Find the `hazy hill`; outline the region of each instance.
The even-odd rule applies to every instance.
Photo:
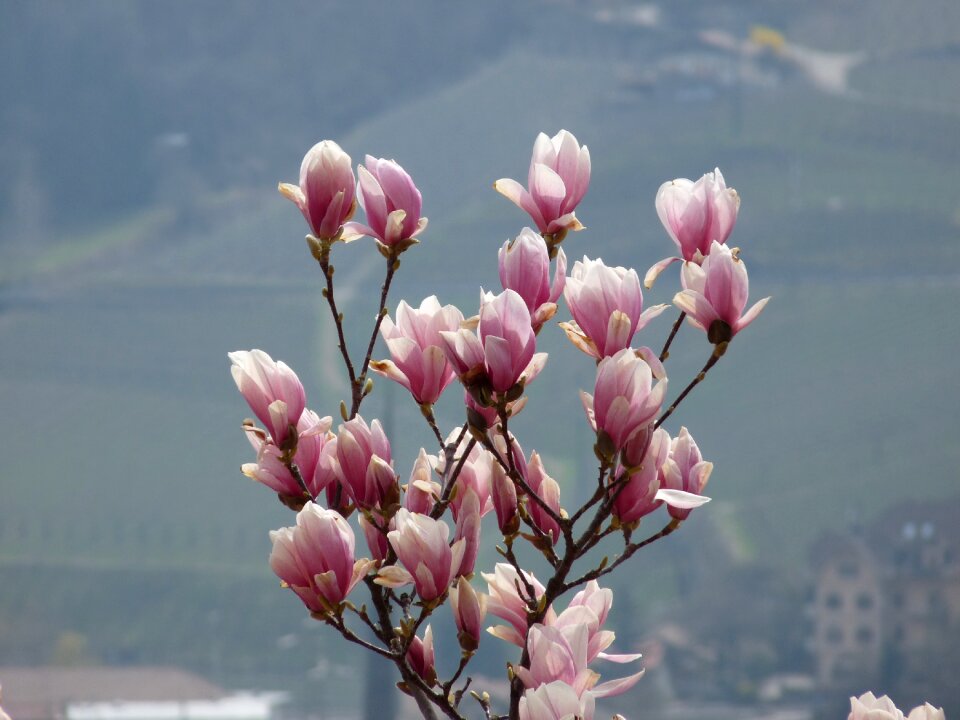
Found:
[[[269,494],[238,474],[250,451],[238,425],[248,412],[229,379],[227,351],[257,346],[292,364],[305,380],[311,408],[335,416],[343,388],[332,379],[333,346],[299,212],[274,192],[277,180],[295,180],[303,151],[322,137],[333,136],[359,161],[365,152],[397,158],[420,183],[431,224],[423,242],[406,257],[389,307],[434,292],[472,313],[480,287],[497,288],[496,249],[525,223],[523,214],[489,188],[496,177],[524,178],[535,133],[567,127],[591,147],[595,178],[578,214],[589,228],[564,244],[571,261],[585,254],[643,270],[672,250],[652,207],[662,181],[719,167],[744,200],[734,238],[751,269],[751,296],[775,298],[690,400],[671,429],[687,423],[715,467],[707,509],[737,558],[777,561],[801,573],[806,545],[823,529],[876,513],[898,498],[941,496],[956,488],[958,390],[953,376],[960,331],[949,309],[959,300],[956,119],[960,109],[960,25],[939,19],[951,3],[932,3],[908,14],[895,2],[873,3],[870,22],[849,2],[850,16],[833,14],[833,3],[679,3],[662,7],[653,26],[598,21],[591,3],[395,4],[385,13],[371,0],[349,10],[337,3],[291,5],[271,11],[256,3],[110,4],[11,3],[0,7],[0,51],[14,71],[0,74],[6,103],[0,111],[0,157],[9,169],[0,180],[0,387],[5,456],[0,513],[0,584],[20,589],[0,604],[0,648],[36,663],[52,655],[61,631],[88,634],[93,657],[111,660],[120,645],[137,661],[177,660],[214,674],[241,677],[252,652],[274,653],[270,639],[290,634],[295,602],[249,590],[269,585],[266,531],[292,519]],[[568,493],[576,494],[593,461],[575,388],[591,386],[593,366],[550,327],[541,341],[553,357],[517,424]],[[739,60],[699,42],[696,31],[716,27],[743,38],[755,22],[775,26],[795,42],[835,52],[867,50],[870,58],[853,72],[849,95],[825,96],[793,65],[768,52],[738,71]],[[124,615],[128,635],[99,634],[103,616],[71,607],[73,584],[57,580],[82,576],[89,604],[105,602],[95,589],[148,581],[131,572],[169,579],[161,614],[150,604]],[[342,297],[357,303],[351,342],[362,343],[381,272],[381,257],[359,242],[335,254]],[[431,440],[409,399],[381,381],[363,414],[392,413],[398,471],[405,477],[419,445]],[[263,621],[248,639],[230,636],[210,658],[190,651],[191,617],[220,607],[225,628]],[[699,368],[709,349],[692,329],[683,333],[668,369],[675,391]],[[660,564],[641,580],[644,613],[672,590],[653,587],[671,573]],[[664,274],[646,302],[670,302],[676,270]],[[658,348],[670,327],[671,310],[640,339]],[[445,426],[460,422],[457,392],[439,408]],[[19,625],[34,593],[46,599]],[[212,620],[201,636],[224,638]]]

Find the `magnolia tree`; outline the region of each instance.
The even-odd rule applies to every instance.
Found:
[[[334,324],[351,397],[340,404],[341,425],[307,407],[303,386],[292,369],[260,350],[231,352],[233,378],[257,419],[243,423],[257,460],[242,467],[243,473],[271,489],[296,515],[295,525],[272,532],[271,568],[315,617],[349,641],[394,663],[400,689],[414,698],[424,717],[463,718],[465,697],[472,696],[488,719],[505,717],[538,720],[593,717],[596,699],[625,692],[643,676],[643,669],[601,681],[597,663],[632,664],[640,655],[609,652],[615,634],[604,627],[614,596],[598,582],[645,547],[675,532],[694,509],[709,501],[702,493],[713,468],[684,426],[669,435],[666,421],[768,302],[766,298],[747,309],[748,275],[739,250],[727,245],[741,201],[717,169],[696,181],[679,179],[664,183],[656,194],[656,210],[676,250],[645,273],[647,289],[673,262],[681,263],[673,305],[680,311],[658,352],[638,341],[668,305],[645,306],[638,272],[586,257],[569,267],[562,242],[583,227],[575,212],[591,181],[590,154],[570,132],[536,138],[526,187],[512,179],[499,179],[493,187],[527,213],[533,223],[498,250],[501,293],[481,292],[479,312],[471,317],[430,295],[414,307],[401,299],[392,318],[386,305],[394,276],[427,227],[418,186],[396,161],[367,157],[354,176],[351,159],[334,141],[322,141],[305,154],[298,185],[280,184],[279,191],[299,207],[311,231],[306,240],[326,282],[322,291]],[[537,336],[558,313],[562,296],[571,319],[558,323],[574,347],[595,360],[595,374],[583,381],[584,430],[595,436],[596,478],[583,505],[565,507],[559,486],[537,451],[526,452],[510,427],[527,402],[524,389],[544,372],[548,355],[537,351]],[[378,309],[362,357],[347,351],[344,314],[335,295],[333,256],[338,245],[367,237],[386,262]],[[360,412],[373,387],[372,372],[406,387],[437,443],[433,451],[422,448],[402,481],[382,424]],[[482,641],[516,645],[517,659],[508,665],[509,701],[500,706],[481,688],[473,688],[467,669]],[[707,359],[701,371],[670,399],[665,363],[683,321],[704,335]],[[443,677],[436,662],[431,616],[451,612],[461,652],[453,673]],[[437,423],[433,404],[457,380],[462,388],[464,413],[461,425],[445,432]],[[519,560],[521,543],[543,557],[547,571],[538,577]],[[486,569],[476,567],[482,542],[494,545],[502,561]],[[598,560],[592,550],[607,538],[620,544],[615,557]],[[879,717],[863,696],[850,717]],[[374,360],[378,334],[390,359]],[[365,211],[365,224],[351,220],[358,205]],[[655,531],[640,531],[648,515]],[[486,617],[497,618],[484,636]]]

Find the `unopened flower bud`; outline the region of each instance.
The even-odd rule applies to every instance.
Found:
[[[591,172],[590,155],[586,146],[581,147],[572,133],[562,130],[552,138],[543,133],[539,133],[534,145],[528,176],[528,189],[515,180],[501,179],[496,181],[494,188],[530,215],[541,233],[560,234],[570,230],[578,231],[584,227],[573,212],[587,191]]]
[[[355,181],[350,157],[333,140],[324,140],[310,149],[302,161],[299,186],[283,183],[279,184],[279,191],[298,206],[315,236],[322,240],[329,240],[337,236],[341,227],[352,215],[355,209]],[[311,245],[311,252],[316,253]]]
[[[495,462],[491,466],[491,494],[500,530],[505,537],[513,536],[519,529],[520,520],[518,513],[518,501],[514,482],[499,463]]]
[[[486,596],[475,591],[467,579],[461,576],[458,581],[455,591],[451,593],[450,598],[451,606],[458,631],[458,639],[462,649],[469,652],[475,651],[479,645],[482,625],[486,612]]]

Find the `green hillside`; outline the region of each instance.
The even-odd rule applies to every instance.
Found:
[[[137,126],[138,138],[185,125],[197,150],[182,187],[177,172],[151,167],[114,202],[93,192],[99,176],[69,200],[92,202],[74,226],[67,206],[43,216],[42,234],[25,236],[15,188],[41,187],[47,208],[68,179],[46,182],[47,154],[36,157],[40,180],[4,178],[0,219],[0,433],[5,451],[0,488],[0,664],[46,662],[72,631],[88,639],[88,660],[180,663],[231,683],[306,685],[308,659],[327,654],[330,634],[288,653],[278,652],[278,639],[299,633],[300,607],[279,591],[266,566],[269,530],[293,521],[288,510],[238,471],[253,454],[239,427],[249,412],[230,379],[227,351],[258,346],[295,368],[306,383],[309,407],[334,417],[344,392],[316,268],[306,252],[302,217],[274,191],[277,180],[295,180],[301,151],[330,133],[359,161],[365,152],[397,158],[420,184],[430,225],[421,244],[406,254],[388,306],[434,293],[472,314],[481,287],[497,290],[496,251],[527,219],[490,187],[498,177],[524,178],[535,133],[568,128],[590,147],[594,172],[590,192],[577,212],[589,229],[564,241],[571,262],[585,254],[643,270],[673,250],[652,206],[660,182],[719,168],[744,200],[732,243],[741,247],[752,277],[751,297],[774,299],[668,424],[673,433],[686,424],[715,466],[700,534],[715,533],[738,561],[758,561],[803,575],[808,544],[822,532],[873,517],[893,502],[955,494],[959,462],[956,368],[960,329],[950,310],[960,298],[956,117],[960,114],[960,35],[951,2],[937,2],[905,15],[897,3],[875,3],[838,23],[830,2],[665,5],[657,27],[629,27],[594,22],[590,3],[521,3],[515,9],[444,11],[437,21],[450,35],[465,22],[486,39],[434,73],[455,42],[448,36],[432,50],[422,34],[407,39],[420,50],[386,74],[335,76],[332,88],[349,99],[343,107],[324,104],[316,68],[306,91],[272,56],[298,22],[285,10],[274,39],[233,47],[257,11],[251,3],[224,25],[218,44],[179,54],[165,44],[155,66],[104,76],[164,111],[162,127]],[[514,427],[528,452],[537,448],[568,499],[579,495],[593,474],[591,442],[576,390],[593,384],[593,365],[550,326],[539,342],[552,356]],[[777,27],[790,40],[833,52],[867,50],[846,95],[825,95],[783,59],[768,53],[755,61],[766,85],[730,80],[731,57],[698,41],[696,30],[717,27],[743,38],[757,22]],[[355,349],[364,342],[383,268],[368,242],[335,249],[336,279]],[[405,478],[420,446],[432,442],[416,407],[399,389],[379,380],[363,415],[389,415],[397,470]],[[643,624],[671,605],[677,554],[697,549],[678,540],[676,554],[656,550],[626,602]],[[82,27],[118,12],[132,28],[123,57],[143,58],[153,19],[169,34],[180,17],[91,3],[78,30],[58,30],[83,46]],[[701,334],[685,327],[667,366],[675,395],[710,352]],[[57,129],[30,124],[8,107],[0,113],[9,168],[27,161],[13,150]],[[185,100],[218,80],[219,117],[238,118],[219,136]],[[460,394],[452,387],[437,410],[445,428],[461,422]],[[637,339],[659,348],[676,314],[671,309]],[[669,302],[677,285],[675,266],[663,275],[645,303]],[[40,33],[50,21],[23,5],[2,10]],[[110,171],[146,171],[152,156],[135,154]],[[403,44],[393,36],[375,55],[379,64],[394,60]],[[99,608],[112,597],[125,608],[115,629]],[[323,58],[339,48],[353,58],[353,39],[337,36]],[[19,84],[18,107],[46,108]],[[390,13],[373,34],[406,20]],[[251,120],[238,106],[263,98]],[[225,46],[236,65],[220,68]]]

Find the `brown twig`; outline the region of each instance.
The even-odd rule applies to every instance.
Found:
[[[664,362],[669,356],[669,349],[681,326],[686,314],[683,310],[681,312],[674,324],[667,338],[659,356],[659,361]]]
[[[373,351],[382,321],[387,314],[386,307],[387,298],[394,274],[400,265],[399,253],[392,251],[386,256],[387,268],[384,280],[382,285],[378,310],[359,375],[352,379],[352,404],[350,418],[354,417],[359,411],[360,405],[363,399],[368,370]]]
[[[348,352],[343,325],[343,316],[338,309],[335,298],[333,280],[334,268],[329,262],[329,246],[326,246],[318,261],[326,282],[326,285],[322,293],[327,302],[336,327],[338,338],[338,345],[345,364],[352,388],[356,379],[355,370]]]
[[[611,563],[603,567],[599,567],[586,573],[578,578],[563,585],[563,592],[610,573],[639,550],[671,534],[680,526],[681,521],[672,518],[666,527],[657,533],[638,543],[630,543],[626,545],[623,553]]]

